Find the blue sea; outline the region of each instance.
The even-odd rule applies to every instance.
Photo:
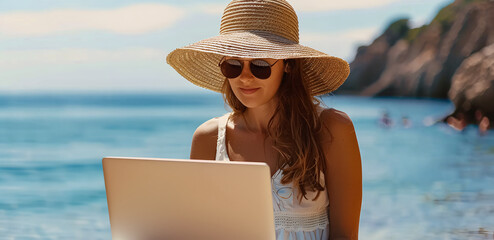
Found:
[[[111,235],[101,159],[106,156],[173,158],[188,158],[192,134],[197,126],[209,119],[223,114],[227,111],[220,94],[167,93],[159,94],[101,94],[0,94],[0,239],[110,239]],[[433,123],[452,111],[454,106],[448,101],[393,98],[369,98],[342,96],[323,97],[325,105],[347,112],[355,126],[363,163],[363,200],[360,223],[360,239],[494,239],[494,130],[482,135],[475,126],[469,126],[466,130],[459,132],[442,123]],[[393,123],[386,127],[379,121],[385,111]],[[408,124],[403,123],[404,118],[408,119]]]

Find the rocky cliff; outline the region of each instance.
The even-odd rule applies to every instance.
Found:
[[[449,97],[456,107],[455,111],[444,120],[460,129],[471,123],[478,124],[480,128],[492,128],[494,124],[494,43],[469,57],[463,62],[454,75],[452,81],[452,85],[449,91]]]
[[[457,0],[440,10],[433,20],[428,24],[418,28],[410,28],[408,19],[401,19],[390,24],[383,34],[376,39],[368,46],[359,47],[354,61],[350,63],[351,72],[349,78],[335,93],[340,94],[354,94],[368,96],[397,96],[447,98],[455,73],[465,59],[480,51],[485,47],[494,43],[494,0]]]

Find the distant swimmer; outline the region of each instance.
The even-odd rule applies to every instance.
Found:
[[[402,115],[402,125],[406,128],[410,128],[412,124],[410,118],[409,120],[408,116],[404,115],[403,117]]]
[[[448,124],[450,126],[456,130],[461,131],[468,125],[465,118],[463,113],[458,113],[457,116],[458,117],[452,116],[447,117],[446,121]]]
[[[483,114],[480,110],[476,110],[475,113],[475,118],[478,125],[479,130],[479,134],[484,135],[486,134],[490,126],[490,121],[488,117]]]
[[[386,111],[384,111],[379,121],[379,125],[382,127],[388,128],[392,127],[393,123],[390,117],[388,112]]]

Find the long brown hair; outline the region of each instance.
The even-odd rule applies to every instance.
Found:
[[[306,81],[302,78],[301,69],[301,61],[298,59],[287,59],[283,61],[288,65],[290,71],[284,73],[281,83],[276,95],[278,102],[275,111],[268,124],[268,136],[274,140],[274,149],[279,153],[278,166],[283,170],[282,184],[292,183],[299,189],[299,202],[301,202],[302,197],[306,199],[307,190],[318,192],[313,200],[317,199],[320,193],[324,188],[320,183],[320,172],[326,170],[324,153],[321,145],[319,139],[321,128],[321,123],[317,109],[320,104],[319,100],[310,94]],[[234,116],[241,115],[245,112],[246,108],[234,94],[229,84],[228,79],[225,79],[223,86],[223,96],[226,103],[232,108]]]

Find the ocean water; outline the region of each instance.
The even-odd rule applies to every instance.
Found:
[[[220,94],[116,94],[34,95],[0,95],[0,239],[110,239],[111,236],[101,160],[105,156],[188,158],[192,133],[203,121],[227,113]],[[449,101],[385,98],[375,99],[343,96],[332,96],[323,98],[326,105],[346,112],[352,119],[355,126],[363,163],[363,200],[360,223],[360,239],[494,239],[494,130],[482,136],[474,125],[462,132],[458,132],[441,123],[431,124],[437,119],[452,111],[453,107]],[[394,124],[385,128],[379,121],[385,110]],[[402,117],[408,117],[410,125],[402,125]]]

